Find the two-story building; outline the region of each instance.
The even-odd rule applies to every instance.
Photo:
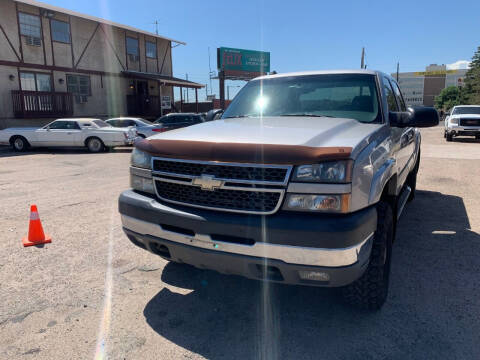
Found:
[[[174,101],[173,86],[200,89],[203,85],[172,77],[172,45],[186,45],[183,42],[95,17],[78,13],[33,0],[0,0],[0,127],[41,124],[53,118],[66,117],[102,117],[122,115],[155,117],[169,111]]]

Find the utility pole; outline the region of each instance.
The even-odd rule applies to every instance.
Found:
[[[212,95],[213,86],[212,88],[212,73],[211,66],[210,51],[210,47],[208,47],[208,52],[209,66],[209,70],[210,86],[210,91]]]
[[[397,62],[397,66],[396,77],[397,82],[399,82],[399,62]]]
[[[207,100],[208,96],[208,84],[205,84],[206,98]]]
[[[362,46],[361,62],[361,69],[365,69],[365,48],[363,47]]]

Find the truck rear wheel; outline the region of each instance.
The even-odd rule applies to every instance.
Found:
[[[364,309],[373,310],[377,310],[381,308],[385,302],[388,294],[392,246],[394,231],[394,226],[392,208],[388,203],[382,201],[377,204],[377,211],[378,217],[376,230],[374,234],[372,248],[368,267],[365,272],[359,279],[343,288],[343,296],[346,302],[353,305]]]

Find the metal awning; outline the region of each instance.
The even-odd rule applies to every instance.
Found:
[[[194,88],[197,89],[205,87],[205,85],[178,78],[170,76],[157,73],[142,72],[136,71],[131,71],[127,70],[122,72],[123,75],[129,78],[152,80],[160,81],[163,85],[190,88]]]

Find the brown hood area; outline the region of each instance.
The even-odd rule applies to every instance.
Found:
[[[287,165],[293,165],[312,164],[324,160],[330,160],[347,159],[351,156],[352,147],[315,147],[291,145],[263,144],[239,143],[225,143],[194,141],[151,139],[143,139],[135,141],[135,145],[138,149],[159,157],[206,161],[270,164]]]

